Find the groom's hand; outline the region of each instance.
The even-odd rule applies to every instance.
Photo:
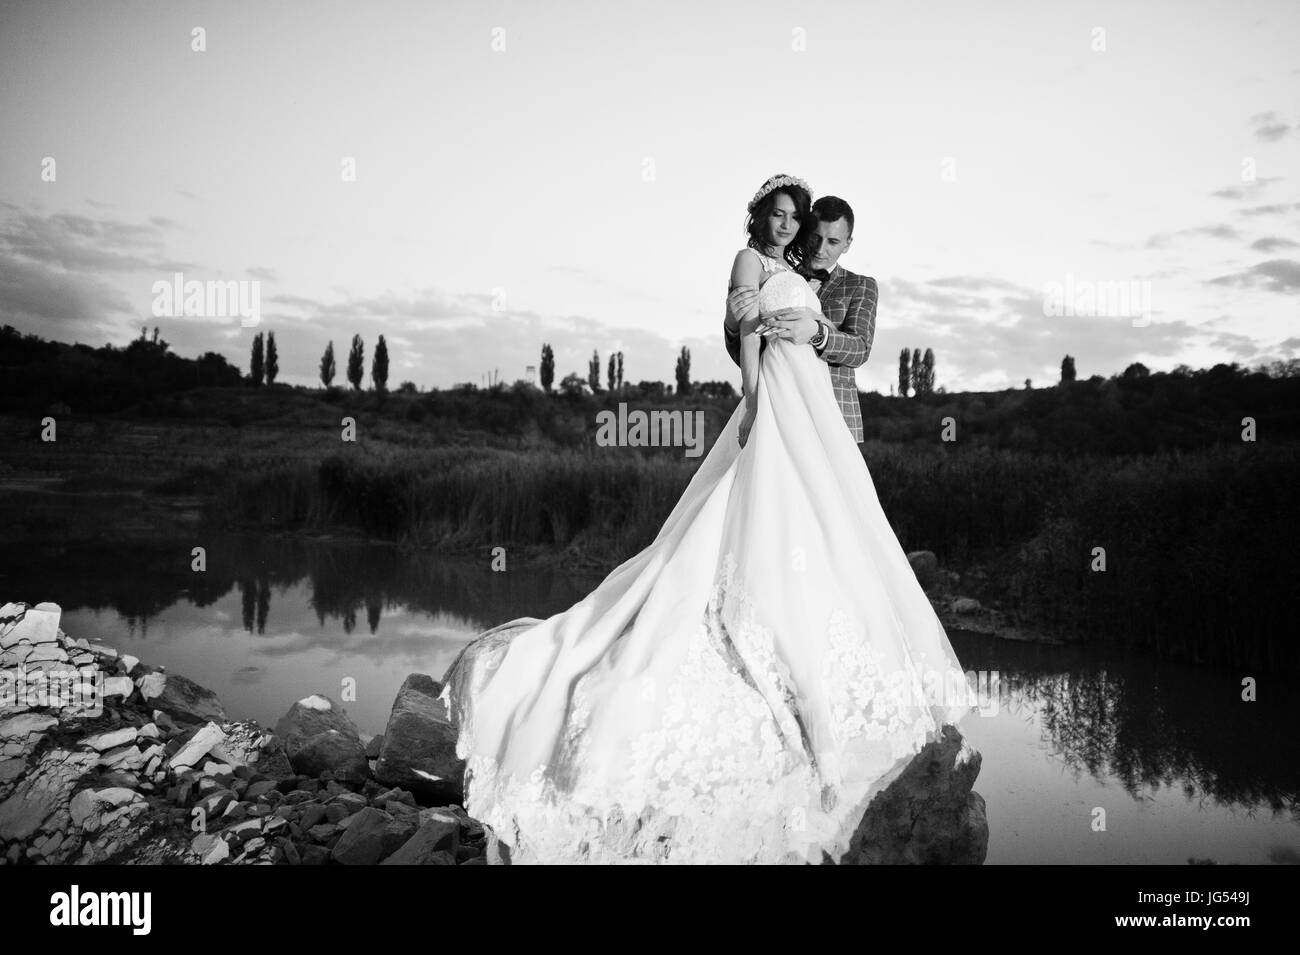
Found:
[[[766,336],[782,338],[798,345],[804,345],[817,334],[819,313],[811,308],[803,307],[794,307],[763,314],[766,330],[760,333]]]

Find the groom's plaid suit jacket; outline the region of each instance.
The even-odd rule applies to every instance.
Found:
[[[820,357],[828,363],[833,390],[847,425],[859,443],[864,440],[863,427],[854,370],[866,362],[873,342],[879,286],[874,278],[853,273],[838,265],[818,292],[824,319],[832,326]],[[740,360],[740,340],[738,332],[724,327],[725,342],[729,354],[738,365]],[[760,347],[767,346],[764,338]]]

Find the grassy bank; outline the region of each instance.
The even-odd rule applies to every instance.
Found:
[[[1008,560],[1007,598],[1027,616],[1058,633],[1087,639],[1099,633],[1176,658],[1244,666],[1243,675],[1271,674],[1278,669],[1300,669],[1300,655],[1291,636],[1300,587],[1293,551],[1299,532],[1300,497],[1295,478],[1300,462],[1300,444],[1218,447],[1205,452],[1102,463],[1077,477],[1045,513],[1039,531]],[[1094,548],[1105,548],[1106,572],[1092,570]]]
[[[1289,554],[1296,532],[1297,498],[1293,478],[1300,460],[1300,444],[1248,446],[1130,458],[1075,458],[955,448],[920,450],[871,443],[864,452],[885,512],[905,549],[932,549],[946,565],[990,568],[986,592],[1013,609],[1024,622],[1080,639],[1110,639],[1187,659],[1295,669],[1297,654],[1283,635],[1300,590]],[[693,473],[696,461],[622,453],[469,449],[368,453],[360,449],[311,462],[287,460],[269,464],[235,461],[207,478],[215,483],[208,516],[228,526],[315,530],[349,525],[371,536],[430,546],[543,549],[609,568],[651,542]],[[1094,548],[1104,548],[1105,570],[1093,570]]]
[[[694,473],[695,462],[686,463],[680,455],[647,457],[632,453],[536,451],[528,452],[481,448],[443,448],[423,451],[336,452],[317,462],[284,459],[266,464],[235,460],[215,473],[181,476],[177,487],[204,480],[214,488],[206,504],[207,517],[220,526],[277,528],[322,532],[342,526],[375,537],[417,546],[462,549],[497,547],[567,553],[570,563],[608,567],[649,543]]]
[[[1282,636],[1300,592],[1291,554],[1299,510],[1292,485],[1300,449],[1300,420],[1293,410],[1297,379],[1238,374],[1221,366],[1203,373],[1082,382],[1058,389],[900,399],[862,395],[871,439],[862,447],[886,515],[906,550],[932,549],[949,568],[986,572],[962,583],[1027,627],[1086,640],[1111,639],[1189,659],[1295,669],[1297,653]],[[707,450],[735,405],[734,399],[672,398],[661,395],[546,396],[525,388],[387,395],[277,388],[202,387],[160,396],[127,411],[93,414],[56,410],[58,441],[42,440],[44,411],[0,413],[0,520],[11,540],[129,540],[190,526],[191,512],[228,529],[369,537],[484,555],[491,546],[573,567],[605,572],[652,540],[699,464],[679,449],[596,447],[596,415],[626,398],[640,410],[702,410]],[[937,441],[938,426],[947,416],[962,421],[962,439],[953,445]],[[1267,440],[1242,444],[1239,424],[1249,409]],[[1106,571],[1090,570],[1094,547],[1106,551]],[[356,423],[356,443],[341,440],[347,421]]]

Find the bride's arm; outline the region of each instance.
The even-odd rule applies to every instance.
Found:
[[[757,300],[757,288],[743,286],[733,288],[728,296],[724,320],[724,343],[730,358],[739,366],[740,362],[740,321],[738,316],[746,312],[749,306]]]
[[[755,407],[761,337],[757,332],[758,306],[756,300],[740,317],[740,360],[743,393],[747,408]],[[756,256],[743,251],[738,253],[733,264],[730,287],[734,289],[739,287],[758,288],[761,280],[761,267]]]

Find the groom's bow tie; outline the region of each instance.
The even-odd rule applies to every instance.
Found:
[[[816,279],[824,283],[828,280],[830,274],[828,270],[822,269],[805,269],[800,273],[807,279]]]

